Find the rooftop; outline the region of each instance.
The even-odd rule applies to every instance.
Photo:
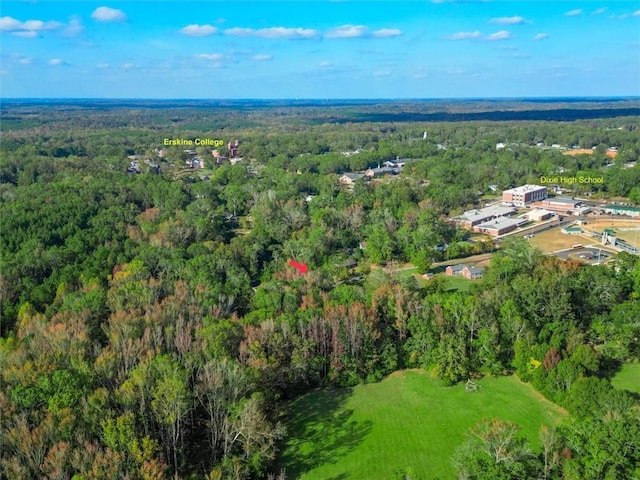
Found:
[[[455,218],[461,220],[472,221],[484,218],[498,217],[513,214],[516,210],[515,208],[511,207],[497,205],[483,208],[478,210],[477,209],[466,211],[461,215]]]
[[[462,271],[465,267],[466,269],[466,265],[462,264],[456,264],[454,265],[450,265],[449,267],[454,271]]]
[[[506,190],[505,189],[503,193],[521,194],[542,189],[546,189],[546,187],[537,185],[530,184],[526,184],[528,185],[525,185]]]
[[[478,225],[477,224],[477,228],[494,229],[500,230],[501,229],[512,226],[517,226],[521,224],[527,222],[523,219],[513,218],[500,217]]]
[[[536,208],[537,209],[532,209],[529,213],[528,211],[528,215],[540,215],[553,214],[553,212],[549,210],[544,209],[540,209]]]
[[[351,180],[357,180],[364,177],[366,176],[363,174],[352,172],[347,172],[342,175],[343,176],[345,176]]]
[[[580,201],[565,197],[552,197],[545,199],[550,202],[555,203],[573,204],[580,203]]]
[[[484,272],[485,268],[486,267],[477,267],[473,266],[468,268],[471,273],[480,273]]]
[[[613,205],[605,207],[607,209],[624,211],[633,212],[640,212],[640,208],[636,207],[626,206],[620,206]]]

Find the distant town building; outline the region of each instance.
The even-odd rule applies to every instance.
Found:
[[[227,146],[230,158],[239,156],[238,155],[239,142],[237,139],[233,142],[228,142]]]
[[[547,198],[547,189],[545,186],[533,185],[526,185],[503,191],[502,196],[502,202],[509,203],[521,207],[540,200]]]
[[[386,175],[396,175],[401,171],[397,168],[387,167],[379,167],[375,168],[368,168],[363,174],[371,178],[374,178]]]

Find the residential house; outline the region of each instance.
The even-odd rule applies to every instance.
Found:
[[[474,280],[482,278],[484,273],[485,268],[483,267],[477,267],[474,266],[470,267],[466,267],[462,270],[461,275],[465,278],[472,280]]]
[[[339,179],[340,183],[344,185],[353,185],[359,180],[365,178],[365,176],[366,175],[353,172],[347,172],[340,176]]]
[[[455,265],[447,266],[445,270],[446,275],[450,276],[454,276],[461,275],[463,270],[468,267],[465,266],[467,265],[461,264],[459,264]]]
[[[397,168],[387,167],[378,167],[376,168],[371,168],[367,169],[364,173],[367,177],[374,178],[386,175],[396,175],[401,171]]]

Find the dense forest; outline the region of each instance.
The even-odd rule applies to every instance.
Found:
[[[410,262],[424,274],[433,263],[495,250],[494,242],[464,243],[466,232],[447,221],[450,216],[483,203],[491,191],[537,181],[541,175],[604,175],[603,184],[575,186],[575,193],[640,203],[640,121],[637,103],[574,108],[570,121],[550,121],[539,112],[554,111],[553,105],[517,106],[517,119],[472,118],[487,106],[431,105],[245,105],[43,105],[16,102],[3,105],[0,153],[0,468],[4,478],[21,479],[287,478],[286,468],[278,463],[278,452],[287,435],[284,425],[287,402],[317,387],[342,387],[378,381],[398,369],[424,368],[448,385],[485,375],[516,375],[570,414],[557,428],[543,432],[543,451],[533,451],[523,438],[513,439],[517,426],[496,419],[477,426],[452,460],[464,479],[640,479],[640,403],[637,394],[613,388],[609,379],[623,364],[640,361],[640,257],[620,253],[611,266],[589,266],[544,255],[521,238],[502,242],[483,278],[467,292],[451,290],[438,277],[422,282],[381,267]],[[186,168],[184,147],[168,147],[160,158],[163,138],[239,139],[243,162],[214,164],[210,147],[194,147],[209,165],[201,172]],[[409,159],[402,173],[384,181],[360,182],[346,189],[337,177],[396,159]],[[591,155],[565,155],[552,144],[595,149]],[[126,173],[133,155],[151,159],[138,173]],[[287,263],[293,258],[310,268],[302,274]],[[618,154],[612,161],[606,151],[613,146]],[[439,109],[449,116],[428,117]]]

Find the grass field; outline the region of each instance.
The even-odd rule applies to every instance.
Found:
[[[615,230],[617,237],[636,247],[640,248],[640,220],[634,220],[626,218],[628,219],[598,219],[590,220],[586,227],[587,228],[600,232],[605,228],[611,228]]]
[[[577,235],[571,235],[562,233],[560,228],[554,228],[541,233],[535,234],[533,238],[529,240],[532,245],[539,248],[544,252],[553,252],[564,249],[570,248],[575,244],[589,245],[598,242],[595,238],[585,234]]]
[[[479,391],[467,393],[463,384],[446,388],[421,369],[395,372],[380,383],[357,386],[352,389],[330,389],[318,390],[304,396],[291,403],[287,422],[288,438],[279,462],[289,478],[333,480],[392,479],[403,469],[411,472],[414,479],[454,479],[456,473],[450,460],[456,448],[462,443],[469,428],[484,418],[497,417],[517,423],[536,449],[540,446],[538,438],[540,426],[556,424],[566,413],[514,377],[486,378],[479,381]]]
[[[621,390],[623,389],[638,393],[640,393],[640,363],[636,363],[634,364],[625,364],[622,368],[612,379],[612,383],[614,387]]]
[[[469,291],[470,287],[474,282],[474,280],[470,280],[461,276],[450,276],[443,274],[440,275],[447,280],[448,290],[452,291],[465,292]]]

